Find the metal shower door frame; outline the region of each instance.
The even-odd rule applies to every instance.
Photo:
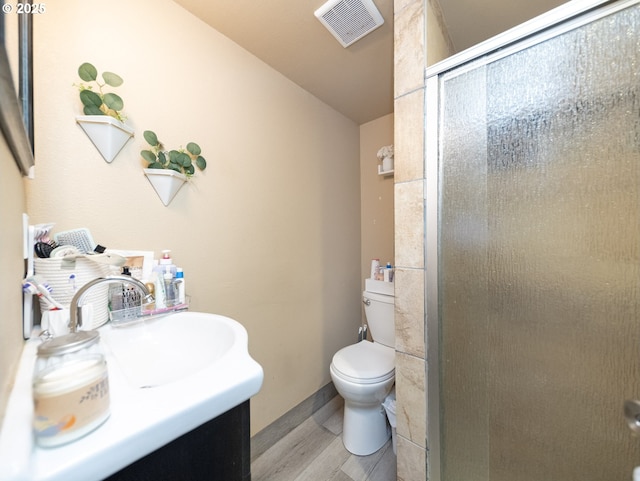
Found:
[[[442,170],[439,160],[440,146],[440,113],[443,100],[441,89],[444,80],[486,65],[617,12],[640,2],[640,0],[574,0],[438,63],[425,70],[425,192],[425,232],[425,299],[427,367],[427,475],[429,481],[441,481],[441,443],[440,394],[441,390],[440,367],[440,325],[438,279],[439,275],[439,212],[442,194],[440,182]]]

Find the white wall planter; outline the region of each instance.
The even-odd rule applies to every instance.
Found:
[[[383,158],[381,166],[379,163],[378,168],[378,174],[384,176],[393,175],[394,171],[394,158],[392,157],[385,157]]]
[[[156,191],[156,192],[165,206],[168,206],[177,193],[187,180],[187,176],[170,169],[143,169],[144,173]]]
[[[134,130],[118,120],[112,117],[105,115],[89,115],[87,116],[77,116],[76,121],[82,128],[102,155],[106,162],[111,163],[126,143],[134,134]]]
[[[394,170],[394,158],[392,157],[384,157],[382,161],[382,171],[385,172],[389,172]]]

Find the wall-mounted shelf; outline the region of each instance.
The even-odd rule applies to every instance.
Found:
[[[394,170],[392,169],[387,171],[383,171],[382,169],[382,165],[378,165],[378,175],[385,176],[393,176],[394,174]]]

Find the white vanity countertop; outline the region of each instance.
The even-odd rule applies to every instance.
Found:
[[[101,480],[171,441],[247,400],[260,390],[263,379],[263,369],[247,353],[246,331],[241,327],[244,332],[244,349],[235,349],[228,352],[215,364],[174,382],[146,389],[135,388],[127,380],[109,350],[105,349],[109,373],[111,415],[105,423],[89,434],[68,444],[53,448],[41,448],[35,444],[32,431],[33,404],[31,390],[32,375],[39,339],[26,341],[0,434],[0,481],[86,481]]]

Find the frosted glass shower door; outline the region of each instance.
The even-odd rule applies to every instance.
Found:
[[[482,61],[439,75],[438,152],[439,192],[426,200],[438,203],[439,424],[440,470],[442,481],[627,481],[640,461],[640,438],[633,437],[623,418],[623,401],[640,397],[640,8],[637,3],[494,61]]]

